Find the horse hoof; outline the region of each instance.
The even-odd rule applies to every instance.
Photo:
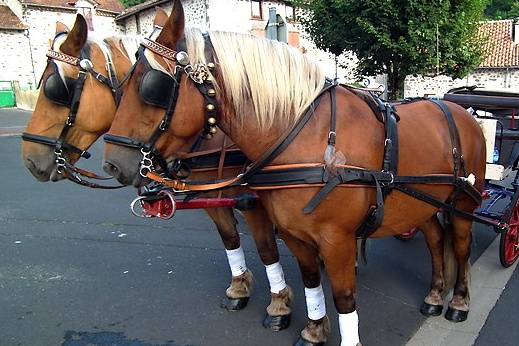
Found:
[[[295,342],[294,346],[323,346],[326,344],[322,342],[315,343],[305,340],[304,339],[300,337],[296,343]]]
[[[434,305],[423,302],[421,308],[420,307],[420,312],[425,316],[437,316],[441,315],[443,309],[443,305]]]
[[[450,321],[455,322],[461,322],[466,320],[468,316],[468,311],[459,310],[449,307],[445,315],[445,318]]]
[[[221,303],[221,307],[224,308],[229,311],[238,311],[244,309],[247,305],[249,298],[250,297],[236,298],[232,298],[226,297],[222,299]]]
[[[291,314],[275,316],[271,316],[267,314],[264,320],[263,321],[263,326],[264,328],[269,329],[273,331],[280,331],[289,327],[291,319]]]

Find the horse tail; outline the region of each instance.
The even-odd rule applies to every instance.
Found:
[[[443,239],[444,247],[443,251],[444,273],[444,295],[448,293],[454,286],[456,282],[457,276],[457,271],[458,267],[456,258],[454,252],[454,245],[453,241],[452,228],[447,225],[443,225]]]

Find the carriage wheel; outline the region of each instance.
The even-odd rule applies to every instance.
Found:
[[[395,236],[396,239],[403,241],[407,241],[415,237],[419,230],[417,227],[415,227],[408,231],[399,235]]]
[[[501,232],[500,245],[500,261],[503,267],[510,267],[516,261],[519,256],[519,203],[517,203],[512,212],[509,224],[508,230]]]

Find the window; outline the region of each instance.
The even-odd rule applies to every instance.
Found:
[[[295,10],[294,6],[290,5],[287,4],[285,9],[286,17],[287,21],[292,22],[296,21],[296,8]]]
[[[262,1],[255,0],[251,0],[251,16],[252,18],[261,19],[263,18],[262,13]]]

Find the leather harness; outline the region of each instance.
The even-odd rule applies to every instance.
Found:
[[[124,187],[123,185],[102,185],[85,180],[84,178],[103,180],[108,180],[113,178],[110,176],[101,176],[76,167],[68,162],[63,154],[63,150],[77,153],[82,157],[88,159],[91,155],[88,151],[80,149],[66,141],[67,136],[71,128],[75,125],[77,114],[84,85],[86,79],[89,73],[97,80],[104,85],[110,88],[117,104],[120,102],[121,94],[112,62],[109,57],[106,65],[109,77],[104,76],[100,73],[94,70],[93,66],[90,60],[87,48],[82,49],[79,58],[54,50],[54,43],[58,37],[69,33],[63,32],[57,34],[54,39],[50,49],[47,53],[47,67],[52,66],[55,72],[44,80],[44,74],[41,78],[38,87],[44,82],[44,92],[50,101],[69,108],[69,113],[65,123],[57,139],[44,136],[25,133],[22,134],[22,140],[53,147],[57,172],[62,174],[69,180],[77,184],[93,188],[110,189],[114,189]],[[74,80],[71,85],[73,89],[69,99],[65,101],[65,97],[61,97],[60,100],[54,99],[47,94],[51,91],[46,91],[46,84],[50,77],[59,78],[57,66],[54,60],[60,61],[79,68],[78,78]],[[54,91],[58,94],[68,91],[66,90]],[[63,84],[62,88],[67,88]],[[57,88],[56,84],[52,87]]]
[[[399,148],[397,123],[399,118],[393,105],[382,101],[376,95],[363,96],[362,99],[367,102],[377,118],[383,122],[385,131],[383,162],[380,171],[372,171],[364,168],[338,164],[333,175],[324,163],[281,165],[270,165],[293,141],[312,117],[322,98],[328,94],[331,100],[330,121],[330,129],[328,137],[328,145],[334,148],[336,140],[336,87],[344,87],[327,80],[320,93],[292,128],[288,131],[257,160],[249,165],[242,173],[233,178],[207,182],[172,179],[159,174],[150,169],[144,176],[177,192],[194,193],[219,190],[245,184],[250,189],[267,190],[316,186],[322,187],[302,211],[307,214],[312,213],[329,193],[338,187],[374,187],[376,191],[376,202],[370,209],[364,223],[357,231],[357,236],[365,240],[381,225],[384,217],[384,201],[393,190],[397,190],[414,198],[442,209],[449,214],[493,225],[490,220],[456,209],[455,204],[457,196],[464,193],[473,199],[478,205],[481,201],[481,194],[474,187],[466,176],[460,144],[459,134],[450,110],[441,100],[429,100],[440,109],[447,122],[451,139],[454,168],[452,174],[434,174],[422,176],[398,176],[398,166]],[[408,186],[412,184],[429,184],[452,185],[455,189],[454,195],[449,204]],[[174,61],[174,52],[166,48],[167,55],[162,51],[152,50],[156,53]],[[107,135],[104,140],[111,143],[124,145],[115,136]],[[206,35],[206,55],[211,42]],[[142,143],[133,141],[132,145],[137,144],[142,148]],[[221,155],[219,164],[212,167],[221,167]],[[357,96],[359,91],[352,90]]]

